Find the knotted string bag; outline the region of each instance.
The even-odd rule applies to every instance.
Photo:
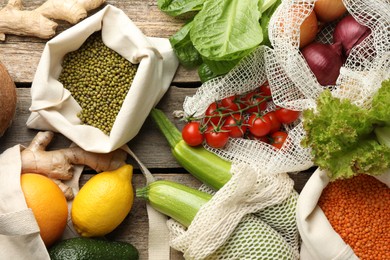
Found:
[[[300,241],[295,219],[295,210],[298,194],[293,188],[293,182],[287,173],[305,170],[312,166],[309,152],[300,146],[303,132],[300,120],[296,123],[284,126],[288,133],[288,137],[284,146],[279,151],[266,143],[253,140],[238,138],[230,139],[228,145],[223,149],[214,149],[208,146],[206,148],[225,159],[232,162],[231,172],[233,177],[222,189],[216,192],[212,200],[201,209],[187,230],[172,220],[167,222],[171,232],[171,247],[183,252],[186,259],[298,259]],[[216,100],[236,94],[243,94],[261,85],[268,79],[271,87],[282,79],[271,77],[272,73],[279,65],[272,49],[261,46],[247,57],[226,76],[214,79],[203,84],[194,96],[186,98],[183,106],[185,114],[199,116],[203,114],[209,104]],[[270,111],[278,105],[301,111],[300,100],[293,103],[284,102],[280,94],[267,106]],[[204,191],[211,192],[207,187],[203,186]]]
[[[296,205],[298,196],[293,189],[292,181],[286,173],[303,171],[313,166],[310,149],[302,148],[300,144],[305,134],[301,120],[291,125],[284,125],[288,135],[285,145],[277,151],[265,143],[244,139],[230,139],[228,145],[223,149],[206,148],[225,159],[232,162],[232,179],[220,190],[216,192],[212,200],[201,209],[187,230],[172,220],[168,221],[171,237],[171,246],[184,253],[185,259],[299,259],[300,239],[295,220]],[[278,8],[270,21],[269,32],[272,48],[261,46],[240,62],[240,64],[225,76],[208,81],[201,86],[194,96],[186,98],[183,105],[185,115],[202,116],[210,103],[235,94],[242,94],[255,88],[268,80],[271,88],[273,103],[269,104],[268,109],[273,109],[275,105],[299,111],[315,107],[315,100],[324,89],[318,82],[299,50],[299,26],[313,9],[315,0],[300,1],[286,0]],[[343,98],[349,98],[359,106],[369,106],[369,101],[380,85],[381,81],[389,77],[390,20],[389,3],[385,1],[344,0],[344,4],[357,21],[371,28],[372,32],[360,45],[351,50],[350,55],[341,69],[336,85],[325,87],[332,89],[334,95]],[[329,24],[317,36],[316,42],[330,43],[335,24]],[[292,220],[287,217],[293,212]],[[201,189],[210,191],[204,185]],[[278,227],[282,223],[286,223],[282,228]],[[260,234],[260,239],[252,234]],[[283,23],[277,22],[283,19]]]
[[[372,99],[374,95],[381,86],[382,82],[390,78],[390,2],[385,0],[374,1],[354,0],[342,0],[348,11],[360,24],[370,27],[371,33],[361,43],[353,48],[341,69],[335,86],[330,86],[333,96],[343,99],[347,99],[357,106],[368,109],[371,107]],[[349,245],[345,243],[333,229],[322,211],[317,205],[323,189],[328,185],[329,179],[325,171],[318,169],[309,180],[300,194],[297,205],[297,222],[302,241],[300,253],[300,259],[336,259],[359,259]],[[313,8],[315,1],[299,1],[301,11],[293,14],[289,11],[292,5],[296,6],[298,1],[288,1],[284,1],[273,19],[273,25],[270,29],[276,54],[283,65],[284,72],[294,83],[296,90],[304,93],[308,100],[306,104],[308,108],[315,108],[315,100],[322,90],[297,47],[297,42],[293,41],[298,26],[288,22],[284,28],[285,34],[280,35],[280,29],[275,21],[280,17],[287,17],[287,19],[298,19],[302,22]],[[332,43],[332,36],[335,24],[330,24],[319,33],[316,40],[323,43]],[[389,170],[376,178],[389,186]]]

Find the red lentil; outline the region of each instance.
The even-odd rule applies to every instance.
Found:
[[[322,194],[318,203],[334,229],[341,237],[345,242],[351,246],[355,253],[360,259],[379,260],[390,260],[390,189],[383,183],[371,176],[365,174],[361,174],[352,178],[343,180],[337,180],[328,184]]]

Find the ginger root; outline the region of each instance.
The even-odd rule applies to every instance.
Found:
[[[106,0],[48,0],[39,7],[33,10],[23,10],[22,0],[9,0],[8,4],[0,11],[0,41],[5,41],[5,34],[11,34],[25,36],[32,36],[47,39],[53,37],[58,24],[50,19],[64,20],[72,24],[75,24],[87,16],[87,12],[98,7],[103,4]]]
[[[124,151],[119,149],[109,153],[103,154],[90,152],[86,151],[79,147],[72,147],[49,151],[44,150],[51,141],[54,135],[54,133],[50,131],[45,132],[39,132],[33,139],[28,147],[21,152],[22,168],[22,173],[37,173],[42,174],[54,179],[65,180],[70,180],[73,176],[73,165],[85,165],[98,172],[114,170],[118,168],[126,163],[127,153]]]
[[[64,183],[60,180],[51,178],[51,180],[52,180],[56,183],[63,193],[66,199],[67,200],[69,201],[73,199],[74,198],[74,194],[72,188]]]

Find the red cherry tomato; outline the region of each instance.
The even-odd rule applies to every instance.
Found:
[[[256,113],[255,113],[251,115],[248,120],[249,130],[253,135],[257,137],[261,137],[266,135],[270,132],[272,123],[271,124],[271,120],[267,117],[263,117],[259,115]]]
[[[277,118],[275,112],[276,111],[270,111],[264,115],[264,117],[268,117],[270,119],[271,123],[271,128],[270,133],[273,133],[280,130],[282,124],[281,123]]]
[[[223,130],[224,129],[219,130],[214,128],[215,127],[210,126],[206,131],[204,135],[205,135],[205,139],[207,144],[212,147],[215,148],[222,148],[227,144],[229,136],[229,134],[228,132]]]
[[[220,125],[218,124],[222,123],[222,114],[220,105],[218,102],[214,102],[210,104],[206,110],[205,113],[204,123],[207,124],[211,125],[211,123],[215,126]]]
[[[249,113],[259,113],[267,108],[267,101],[265,97],[261,94],[256,92],[250,92],[243,98],[247,108],[246,112]]]
[[[286,132],[280,131],[274,132],[276,133],[271,134],[271,145],[278,149],[280,149],[283,145],[288,135]]]
[[[224,123],[224,128],[229,131],[229,133],[230,137],[237,138],[243,137],[247,129],[247,125],[245,124],[245,120],[243,116],[241,114],[237,113],[236,114],[232,114],[232,115],[227,117]]]
[[[235,95],[232,96],[228,97],[227,97],[221,100],[221,104],[225,111],[228,112],[235,112],[239,110],[243,107],[242,101],[241,101],[239,96]]]
[[[182,132],[182,137],[183,139],[188,145],[193,146],[197,146],[203,143],[204,137],[203,133],[201,132],[200,123],[196,121],[193,121],[188,123],[183,127]]]
[[[293,122],[299,118],[300,113],[301,112],[292,110],[285,108],[278,108],[275,110],[275,114],[278,120],[283,124],[289,124]]]
[[[266,82],[262,85],[260,87],[260,92],[266,97],[267,97],[268,100],[272,99],[272,96],[270,87],[268,81]]]
[[[253,134],[249,134],[248,137],[251,140],[255,140],[266,143],[270,144],[270,137],[268,135],[259,137],[254,136]]]

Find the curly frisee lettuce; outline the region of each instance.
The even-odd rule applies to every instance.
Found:
[[[321,168],[327,170],[329,178],[332,180],[343,178],[348,178],[361,173],[376,175],[382,174],[386,170],[390,168],[390,109],[388,109],[390,102],[390,79],[383,82],[381,87],[373,98],[371,109],[363,109],[353,104],[347,99],[343,100],[333,97],[329,90],[325,90],[318,98],[316,110],[312,109],[305,110],[303,113],[303,125],[306,132],[306,135],[302,142],[303,147],[311,147],[314,163]]]

